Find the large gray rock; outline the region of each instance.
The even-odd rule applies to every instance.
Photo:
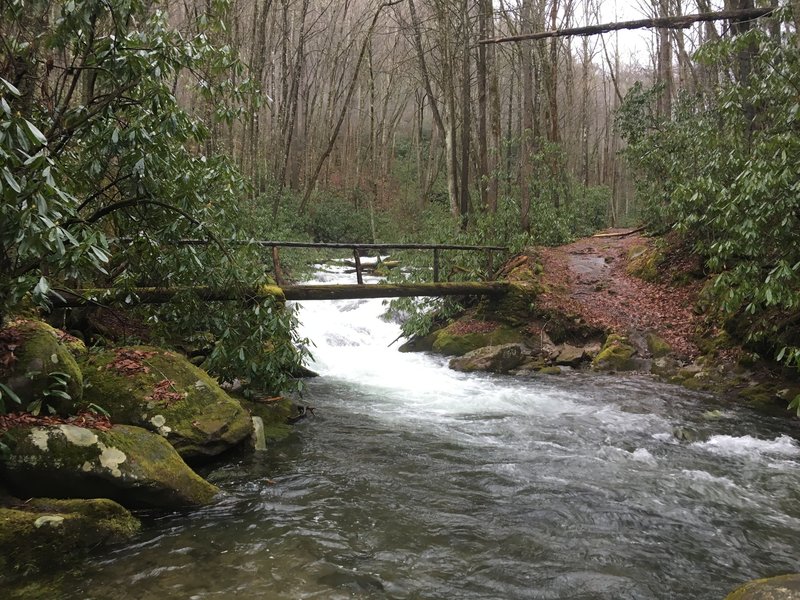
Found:
[[[18,496],[33,496],[57,498],[110,498],[127,507],[156,507],[171,508],[211,503],[219,489],[201,478],[188,467],[168,442],[160,436],[138,427],[118,425],[107,431],[64,424],[52,426],[15,428],[5,432],[0,439],[10,450],[10,456],[0,463],[0,474]]]
[[[751,581],[738,588],[727,596],[725,600],[800,600],[800,574],[790,574]]]
[[[501,345],[484,347],[470,352],[461,357],[452,359],[449,364],[450,369],[465,372],[482,371],[503,374],[507,373],[521,365],[529,357],[523,345],[511,343]]]
[[[113,422],[139,426],[164,436],[186,460],[215,456],[250,438],[253,426],[250,416],[240,403],[226,394],[213,378],[179,354],[154,347],[139,346],[113,349],[90,354],[81,362],[86,382],[85,400],[100,406],[108,412]]]

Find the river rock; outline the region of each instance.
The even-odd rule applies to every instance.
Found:
[[[32,404],[42,402],[38,409],[46,415],[49,408],[62,415],[70,414],[81,400],[83,391],[83,375],[69,347],[65,342],[72,342],[73,338],[41,321],[33,320],[17,320],[0,332],[0,340],[8,353],[0,364],[0,380],[13,390],[23,403],[22,409],[36,410]],[[7,403],[6,410],[10,410],[12,406]],[[78,340],[75,345],[82,345]]]
[[[614,334],[608,336],[600,353],[596,356],[592,362],[592,368],[596,370],[613,371],[630,371],[635,370],[639,367],[639,363],[633,358],[636,353],[636,349],[630,344],[627,338]]]
[[[169,443],[160,436],[138,427],[117,425],[109,430],[90,429],[68,424],[51,426],[24,427],[7,430],[0,439],[10,449],[10,455],[0,463],[0,474],[17,495],[62,498],[111,498],[128,507],[172,508],[210,503],[219,490],[201,478],[188,467]]]
[[[0,509],[0,578],[4,573],[46,571],[57,565],[62,565],[81,557],[87,551],[104,544],[124,542],[132,537],[140,530],[140,523],[122,506],[108,499],[64,500],[37,498]]]
[[[152,347],[140,346],[112,349],[90,354],[82,363],[87,384],[85,400],[100,406],[109,413],[113,422],[140,426],[164,436],[186,460],[215,456],[249,438],[253,428],[250,416],[240,403],[226,394],[214,379],[179,354]]]
[[[791,574],[755,580],[749,582],[738,588],[727,596],[724,600],[800,600],[800,574]]]
[[[583,348],[581,348],[567,344],[563,344],[559,348],[554,360],[555,364],[575,367],[585,360],[585,353]]]
[[[495,324],[487,325],[481,323],[479,331],[472,331],[473,323],[466,324],[461,321],[457,321],[436,332],[436,338],[432,345],[432,351],[447,356],[462,356],[479,348],[509,344],[520,344],[523,340],[523,336],[519,331],[508,326]]]
[[[470,352],[461,357],[455,358],[450,361],[449,366],[453,370],[465,372],[481,371],[504,374],[520,366],[527,358],[524,345],[514,343],[480,348]]]

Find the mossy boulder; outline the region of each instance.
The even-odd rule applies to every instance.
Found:
[[[661,276],[659,267],[664,260],[664,254],[662,248],[646,245],[638,245],[631,248],[628,254],[628,263],[626,269],[627,273],[645,281],[652,282],[658,281]]]
[[[751,581],[738,588],[726,596],[725,600],[800,600],[800,574],[790,574]]]
[[[28,575],[38,572],[46,572],[54,566],[62,566],[81,558],[87,551],[101,545],[127,541],[140,530],[140,523],[122,506],[108,499],[75,500],[33,499],[23,504],[0,508],[0,578],[13,574]]]
[[[33,320],[20,320],[12,322],[0,332],[0,352],[7,353],[0,365],[0,380],[13,390],[21,400],[24,408],[37,401],[41,401],[43,410],[46,405],[62,415],[70,414],[81,401],[83,392],[83,375],[68,345],[64,341],[72,343],[73,338],[41,321]]]
[[[61,498],[111,498],[128,507],[176,508],[210,503],[219,490],[192,471],[164,438],[141,428],[119,424],[108,430],[92,429],[63,424],[54,426],[25,427],[8,430],[0,438],[10,449],[10,455],[0,463],[0,474],[16,495]]]
[[[473,372],[477,371],[503,374],[507,373],[521,365],[529,355],[521,344],[505,344],[503,345],[483,347],[451,360],[448,366],[454,370],[464,372]]]
[[[592,368],[596,370],[611,371],[626,371],[635,370],[638,365],[634,358],[636,350],[624,336],[613,334],[608,336],[601,350],[597,355],[592,362]]]
[[[113,422],[139,426],[163,435],[186,460],[215,456],[247,439],[252,431],[252,420],[240,403],[232,398],[205,372],[192,364],[182,355],[153,347],[140,346],[127,348],[117,348],[89,354],[81,363],[87,384],[84,399],[101,407],[109,413]]]
[[[520,344],[523,340],[523,333],[505,325],[493,324],[488,324],[488,327],[474,328],[463,326],[462,322],[457,321],[436,332],[436,338],[432,345],[432,351],[447,356],[462,356],[472,351],[488,346],[495,346],[507,344]]]
[[[650,332],[645,335],[645,339],[649,353],[654,358],[659,358],[664,357],[672,353],[672,347],[661,337],[654,333]]]

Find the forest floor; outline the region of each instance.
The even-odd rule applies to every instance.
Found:
[[[610,230],[594,237],[583,238],[564,246],[548,248],[537,248],[536,253],[543,267],[543,282],[547,290],[540,298],[543,307],[557,309],[580,315],[588,324],[604,329],[633,334],[647,332],[655,333],[670,345],[675,353],[690,359],[697,357],[701,352],[694,340],[703,326],[702,317],[693,312],[701,285],[700,281],[686,276],[696,268],[688,254],[673,254],[660,263],[657,270],[651,268],[647,281],[632,273],[632,261],[643,263],[646,271],[648,261],[653,255],[653,241],[631,230]]]

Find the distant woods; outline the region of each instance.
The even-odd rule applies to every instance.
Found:
[[[666,116],[681,93],[700,94],[726,73],[712,73],[693,59],[702,43],[738,33],[754,25],[753,19],[706,22],[689,27],[652,29],[632,54],[616,33],[587,37],[565,37],[492,45],[478,44],[479,40],[599,24],[615,18],[611,9],[598,0],[405,0],[397,2],[370,0],[232,0],[223,41],[236,49],[247,68],[242,76],[256,93],[244,99],[240,118],[214,131],[213,142],[232,154],[253,186],[253,197],[277,210],[285,189],[299,196],[302,213],[316,193],[335,192],[369,211],[399,209],[411,215],[433,202],[445,203],[453,215],[496,211],[499,203],[514,201],[522,230],[529,230],[542,202],[559,210],[598,185],[607,189],[607,221],[620,224],[637,214],[631,179],[618,154],[623,144],[614,126],[614,114],[634,81],[663,87],[656,110]],[[720,7],[708,1],[653,0],[641,3],[641,17],[667,22],[698,11],[754,9],[753,0],[728,0]],[[169,8],[176,24],[199,6],[176,4]],[[185,102],[202,111],[202,100],[189,88],[182,93]]]

